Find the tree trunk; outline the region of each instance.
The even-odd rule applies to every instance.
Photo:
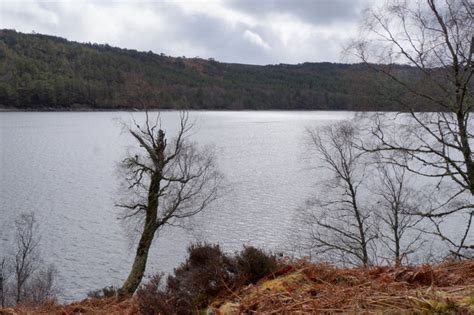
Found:
[[[468,188],[472,195],[474,195],[474,164],[472,160],[472,156],[467,129],[464,122],[465,117],[461,111],[457,113],[457,119],[459,131],[459,136],[461,144],[462,152],[464,158],[466,170],[466,180]]]
[[[359,232],[360,242],[362,253],[362,262],[364,267],[368,266],[369,262],[369,259],[367,249],[367,244],[365,236],[364,224],[360,211],[358,207],[356,196],[356,191],[354,187],[350,181],[347,181],[349,188],[351,199],[352,206],[354,211],[354,214],[356,219]]]
[[[156,168],[153,172],[148,191],[148,201],[145,220],[144,227],[137,249],[136,255],[130,273],[119,292],[119,296],[122,297],[129,295],[133,295],[140,284],[144,274],[149,251],[156,231],[160,225],[157,221],[157,217],[159,201],[160,185],[162,178],[162,172],[165,162],[164,150],[166,146],[166,142],[164,138],[164,133],[160,128],[158,135],[157,143],[153,153],[149,153],[154,155],[153,159]]]
[[[0,299],[1,307],[4,308],[5,306],[4,290],[3,285],[4,280],[3,277],[3,270],[1,270],[0,279]]]
[[[125,296],[134,294],[134,293],[140,284],[144,274],[149,251],[152,243],[155,231],[156,231],[155,226],[151,221],[150,224],[145,225],[145,227],[139,242],[135,258],[133,263],[132,268],[130,273],[119,292],[119,296]]]
[[[21,301],[21,287],[20,280],[17,280],[16,295],[16,304],[18,305]]]

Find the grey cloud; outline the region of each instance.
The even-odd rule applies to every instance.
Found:
[[[64,37],[74,41],[106,43],[116,46],[177,56],[212,58],[225,62],[249,63],[253,64],[294,63],[309,61],[338,61],[338,56],[344,37],[331,29],[343,26],[346,28],[348,22],[356,24],[357,11],[364,0],[345,1],[341,0],[289,1],[284,0],[224,2],[225,9],[252,17],[252,21],[246,20],[229,22],[218,10],[212,13],[201,10],[186,10],[187,6],[177,2],[166,2],[142,1],[137,3],[93,1],[73,2],[66,1],[44,2],[22,1],[20,6],[18,2],[0,0],[0,28],[13,28],[23,32],[33,31]],[[305,21],[317,28],[304,30],[292,30],[294,36],[285,39],[268,23],[273,21],[271,14],[284,13],[291,15],[295,21]],[[329,31],[321,30],[317,27],[328,26]]]
[[[219,61],[228,62],[259,64],[264,64],[269,62],[269,55],[263,48],[251,43],[245,39],[243,35],[246,30],[257,32],[259,31],[243,23],[238,23],[232,26],[228,25],[226,20],[201,13],[190,14],[185,12],[177,6],[170,5],[166,7],[166,15],[165,19],[169,28],[168,31],[148,42],[153,43],[153,51],[167,54],[176,55],[176,52],[170,50],[167,46],[171,43],[175,43],[179,45],[180,42],[192,47],[190,50],[179,53],[180,56],[193,57],[198,56],[204,58],[214,58]],[[153,37],[152,33],[148,34],[140,34],[139,41],[144,42]],[[150,8],[157,12],[163,10],[163,6],[159,5],[151,5]]]
[[[260,64],[268,62],[268,54],[262,47],[252,43],[244,38],[244,34],[246,30],[252,31],[252,28],[242,23],[240,23],[232,27],[228,27],[224,21],[204,15],[196,16],[190,21],[181,24],[177,30],[176,34],[185,38],[196,46],[204,45],[209,52],[209,56],[201,56],[207,58],[212,57],[218,60],[232,62]]]
[[[364,0],[262,0],[258,1],[246,0],[233,0],[228,4],[233,8],[258,16],[268,15],[273,13],[286,14],[290,14],[306,22],[316,25],[335,23],[343,21],[344,22],[352,20],[356,20],[365,3]]]

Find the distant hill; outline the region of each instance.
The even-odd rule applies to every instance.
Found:
[[[390,101],[391,97],[400,93],[394,88],[381,90],[385,78],[379,77],[362,64],[306,63],[294,65],[283,64],[262,66],[224,63],[196,58],[169,57],[165,55],[113,47],[108,45],[72,42],[62,38],[38,34],[25,34],[10,30],[0,30],[0,107],[6,108],[39,110],[50,109],[66,110],[81,109],[126,109],[159,108],[221,109],[226,110],[257,109],[370,110],[396,110],[396,104]],[[411,77],[414,69],[398,66]]]

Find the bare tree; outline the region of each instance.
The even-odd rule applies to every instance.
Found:
[[[34,305],[38,305],[44,303],[49,300],[54,300],[59,292],[59,289],[57,283],[58,272],[56,268],[52,263],[45,268],[38,269],[38,270],[32,277],[26,286],[26,290],[25,299],[27,303]]]
[[[40,239],[38,232],[38,225],[33,213],[22,213],[15,222],[16,232],[16,252],[14,258],[14,274],[16,285],[16,294],[15,298],[17,305],[21,302],[25,293],[25,286],[28,280],[39,267],[39,261],[38,246]]]
[[[5,305],[6,299],[6,284],[8,281],[10,275],[9,270],[9,266],[7,257],[3,257],[1,261],[0,262],[0,299],[1,307],[4,308],[6,304]]]
[[[350,123],[344,122],[334,125],[308,131],[311,139],[311,144],[317,155],[323,172],[319,177],[328,179],[322,182],[323,190],[319,192],[317,196],[308,203],[308,212],[306,218],[307,222],[312,225],[310,232],[311,250],[320,255],[329,255],[334,259],[337,255],[339,262],[357,265],[361,264],[365,266],[371,264],[372,248],[376,235],[369,210],[364,203],[360,193],[360,189],[366,175],[364,163],[361,159],[360,153],[353,144],[355,129]]]
[[[136,124],[128,129],[133,138],[138,142],[139,149],[123,160],[121,165],[127,176],[125,180],[133,196],[129,201],[118,205],[128,211],[123,218],[141,218],[141,234],[132,268],[129,275],[120,290],[120,295],[129,295],[135,292],[141,281],[145,271],[149,250],[156,233],[165,226],[178,224],[184,219],[195,215],[205,209],[217,196],[217,190],[221,176],[216,168],[214,154],[210,148],[198,149],[196,145],[190,142],[188,138],[192,126],[186,112],[181,112],[179,130],[175,138],[169,142],[160,124],[158,115],[154,123],[150,122],[148,113],[146,113],[146,120],[143,126]]]
[[[13,249],[12,254],[5,257],[0,261],[0,295],[1,307],[23,304],[37,305],[45,302],[48,300],[55,300],[59,292],[57,281],[58,273],[54,265],[50,265],[45,268],[42,260],[39,246],[41,237],[38,232],[39,225],[33,213],[21,213],[14,222],[15,230]]]
[[[380,221],[378,241],[383,245],[383,250],[389,252],[392,260],[397,267],[401,265],[403,261],[408,261],[408,256],[416,251],[423,244],[422,233],[418,230],[418,225],[423,218],[417,215],[422,205],[424,199],[421,193],[409,186],[406,169],[395,166],[382,163],[377,163],[375,166],[374,187],[371,189],[375,197],[373,201],[373,211],[377,216]]]
[[[422,234],[419,230],[419,224],[422,219],[418,214],[424,199],[422,194],[410,186],[406,169],[393,165],[381,163],[379,154],[368,154],[360,148],[359,144],[363,135],[355,128],[354,121],[345,121],[334,125],[310,130],[311,148],[316,152],[319,169],[320,187],[303,212],[303,224],[308,227],[309,237],[300,239],[299,243],[302,248],[331,260],[344,263],[368,265],[383,260],[393,261],[396,266],[408,261],[408,256],[416,251],[423,243]]]
[[[444,206],[435,206],[423,214],[426,218],[437,219],[460,213],[466,216],[466,224],[462,234],[467,236],[456,241],[439,229],[437,233],[441,238],[457,248],[455,252],[474,249],[474,244],[470,244],[468,236],[472,231],[474,184],[474,166],[472,150],[474,130],[474,124],[471,117],[473,106],[473,97],[474,7],[472,1],[466,0],[422,1],[389,1],[382,8],[368,9],[361,39],[356,41],[353,46],[357,55],[366,65],[390,79],[391,85],[402,89],[404,93],[393,98],[407,114],[394,118],[378,114],[374,116],[372,134],[375,141],[370,145],[365,145],[366,151],[397,151],[402,153],[396,158],[389,154],[385,162],[403,167],[415,174],[438,180],[438,188],[444,184],[449,187],[450,196],[440,203]],[[415,108],[421,104],[433,112],[416,112]],[[411,74],[407,74],[406,68],[394,64],[411,65]],[[398,131],[396,135],[389,132],[391,126]],[[461,204],[457,201],[459,197],[466,201]]]

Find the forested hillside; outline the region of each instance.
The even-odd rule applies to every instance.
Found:
[[[72,42],[62,38],[37,34],[24,34],[9,30],[0,30],[0,107],[22,109],[119,109],[163,108],[218,109],[312,109],[335,110],[393,110],[398,108],[391,100],[391,95],[399,93],[395,89],[381,90],[383,78],[379,77],[363,65],[355,65],[324,63],[307,63],[295,65],[272,65],[262,66],[222,63],[198,58],[171,57],[160,54],[117,48],[107,45]],[[414,69],[399,66],[400,73],[407,73],[412,77]]]

